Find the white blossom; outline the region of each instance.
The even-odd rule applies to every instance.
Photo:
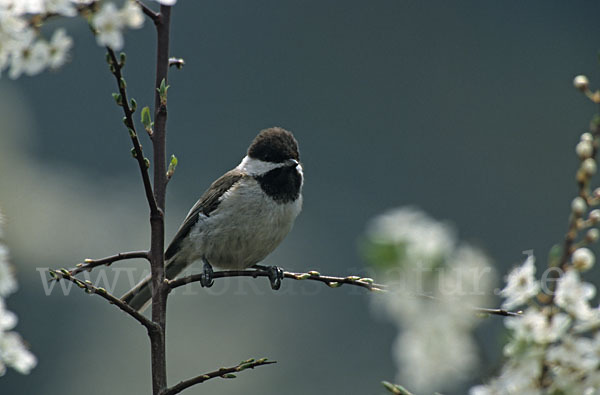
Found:
[[[123,7],[120,11],[120,14],[124,25],[130,28],[140,28],[143,24],[144,20],[144,16],[139,5],[133,1],[126,1]]]
[[[23,73],[29,76],[31,76],[39,73],[47,67],[50,56],[50,49],[47,43],[41,40],[36,40],[35,42],[19,51],[14,52],[13,55],[9,76],[14,79],[19,77]]]
[[[470,331],[481,321],[471,308],[475,306],[487,305],[495,277],[489,260],[483,252],[466,244],[457,245],[453,230],[447,225],[436,221],[421,211],[413,208],[399,208],[388,212],[378,217],[371,223],[367,233],[370,242],[387,250],[396,250],[398,257],[395,267],[385,267],[381,279],[389,285],[389,292],[379,295],[375,301],[374,306],[391,318],[399,329],[392,351],[398,370],[396,380],[419,393],[431,393],[437,390],[450,388],[473,373],[479,362],[476,345]]]
[[[593,313],[588,301],[595,295],[595,287],[589,283],[581,282],[579,274],[576,270],[567,270],[558,281],[556,290],[555,299],[556,305],[560,307],[580,320],[587,320],[593,317]]]
[[[518,340],[532,341],[539,344],[545,344],[555,342],[566,332],[570,325],[571,321],[570,317],[566,314],[562,313],[557,313],[550,318],[546,313],[540,311],[533,307],[526,310],[522,316],[512,317],[505,318],[505,326],[513,331],[515,338]]]
[[[99,45],[103,46],[107,46],[115,50],[120,50],[123,45],[123,38],[121,30],[123,26],[120,18],[119,11],[113,2],[103,4],[101,9],[92,17],[92,24],[97,31],[96,39]]]
[[[13,52],[21,50],[28,45],[29,45],[32,40],[34,33],[32,29],[28,27],[25,20],[4,9],[0,8],[0,70],[4,69],[9,65]]]
[[[77,10],[75,6],[75,2],[72,0],[45,0],[45,11],[48,13],[53,13],[61,15],[68,17],[72,17],[77,15]]]
[[[0,7],[8,10],[15,15],[19,16],[25,14],[39,14],[45,12],[45,0],[0,0]]]
[[[4,300],[0,297],[0,333],[11,330],[16,326],[17,322],[17,316],[13,313],[7,310],[5,304]]]
[[[503,308],[507,309],[511,309],[524,304],[529,300],[537,295],[540,289],[540,285],[534,276],[536,269],[534,264],[536,259],[533,255],[529,255],[523,264],[519,267],[515,267],[509,274],[506,279],[507,285],[501,290],[500,295],[506,299],[502,305]]]
[[[59,67],[63,65],[67,60],[68,52],[72,46],[73,42],[72,38],[66,35],[66,31],[63,29],[57,29],[54,33],[49,44],[49,58],[48,63],[49,67],[54,69]]]
[[[36,366],[37,362],[35,357],[25,346],[20,336],[15,332],[8,332],[0,335],[0,375],[4,374],[6,370],[6,366],[12,367],[20,373],[27,374]]]
[[[107,46],[115,50],[120,50],[124,43],[122,30],[126,27],[139,28],[143,23],[143,16],[139,5],[131,1],[127,1],[120,11],[113,2],[104,3],[99,11],[92,17],[92,24],[97,33],[96,38],[99,45],[103,46]]]
[[[433,266],[441,259],[449,256],[453,250],[455,245],[454,233],[448,225],[435,221],[420,210],[410,207],[404,207],[389,211],[377,217],[372,222],[367,232],[370,239],[378,243],[388,244],[400,249],[410,262],[421,265],[421,269],[427,269],[423,266]]]
[[[503,394],[540,394],[589,395],[596,394],[600,384],[600,315],[600,308],[592,309],[588,302],[595,294],[595,286],[581,281],[579,272],[573,268],[565,272],[558,281],[552,304],[543,308],[533,304],[520,316],[505,318],[505,325],[511,332],[511,339],[504,349],[504,354],[507,359],[498,377],[492,379],[486,384],[473,387],[470,391],[470,395]],[[521,282],[529,284],[536,281],[532,274],[536,271],[534,267],[525,268],[525,263],[523,267],[515,269],[513,281],[519,277],[526,278]],[[582,334],[590,330],[595,330],[593,338]],[[514,296],[514,292],[504,292],[507,298]],[[589,259],[586,256],[574,259]],[[528,299],[524,296],[522,300]]]
[[[552,389],[556,392],[561,392],[569,394],[583,394],[589,385],[589,380],[583,380],[599,374],[597,371],[600,361],[597,349],[594,345],[594,340],[586,337],[581,337],[567,336],[563,338],[561,343],[550,348],[547,352],[546,360],[554,377],[552,384]]]
[[[405,330],[401,332],[394,343],[393,350],[394,359],[400,368],[397,379],[408,386],[426,392],[434,389],[445,388],[468,377],[478,362],[476,346],[469,333],[461,328],[449,326],[447,321],[430,317],[430,320],[424,319],[419,320],[417,325],[411,325]]]
[[[17,290],[17,283],[12,272],[11,267],[8,262],[8,251],[4,245],[0,244],[0,299],[9,295]]]
[[[0,7],[8,11],[17,16],[21,16],[27,14],[31,15],[36,14],[47,14],[45,13],[57,14],[70,17],[75,16],[77,12],[75,5],[79,1],[73,0],[0,0]]]
[[[471,388],[469,395],[539,395],[544,394],[538,385],[542,370],[543,352],[536,348],[532,348],[518,358],[509,360],[503,367],[499,376],[486,385],[482,385]]]
[[[14,328],[17,323],[17,318],[15,314],[7,310],[3,298],[17,289],[16,282],[8,260],[8,252],[5,246],[0,242],[0,376],[5,373],[7,367],[11,367],[21,373],[26,374],[32,370],[37,363],[35,356],[26,348],[24,343],[19,335],[15,332],[9,332]],[[0,212],[0,237],[2,234],[2,230],[3,218]]]

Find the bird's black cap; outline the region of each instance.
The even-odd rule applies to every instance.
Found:
[[[280,163],[290,159],[299,160],[298,144],[292,133],[280,127],[272,127],[261,131],[255,138],[248,149],[247,155],[251,158],[274,163]]]

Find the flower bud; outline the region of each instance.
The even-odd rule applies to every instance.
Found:
[[[596,224],[600,222],[600,209],[593,209],[589,214],[588,219],[594,224]]]
[[[593,135],[591,133],[587,132],[586,132],[582,134],[580,138],[581,141],[590,142],[590,144],[593,140]]]
[[[572,202],[571,207],[572,211],[575,216],[580,217],[583,215],[587,208],[587,205],[585,201],[582,197],[576,197]]]
[[[580,141],[576,146],[576,152],[579,158],[583,160],[592,156],[593,151],[593,147],[591,143],[587,141]]]
[[[597,170],[597,165],[594,159],[590,158],[588,158],[583,161],[581,165],[581,168],[583,171],[587,176],[591,176],[595,174]]]
[[[585,271],[590,269],[594,265],[595,261],[595,257],[592,251],[587,248],[579,248],[574,251],[571,259],[574,266],[577,270],[581,271]]]
[[[585,236],[585,240],[590,243],[593,243],[597,241],[600,237],[600,231],[596,228],[592,228],[588,230]]]
[[[574,78],[573,83],[574,87],[579,90],[583,92],[587,91],[589,87],[589,82],[588,78],[584,75],[579,75]]]

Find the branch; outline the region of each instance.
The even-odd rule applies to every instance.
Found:
[[[503,316],[514,317],[518,317],[522,316],[522,311],[512,312],[514,311],[509,311],[502,309],[493,309],[476,307],[472,307],[472,309],[479,313],[484,314]]]
[[[160,13],[156,12],[150,8],[144,3],[140,0],[136,0],[136,2],[140,7],[145,15],[149,17],[155,24],[160,20]]]
[[[583,215],[591,206],[597,206],[599,202],[598,197],[595,192],[591,196],[589,189],[592,174],[587,174],[583,169],[583,161],[592,159],[595,163],[599,148],[600,126],[600,119],[596,115],[592,120],[590,127],[592,150],[591,154],[589,158],[580,157],[581,161],[580,167],[576,173],[576,178],[578,190],[578,196],[584,200],[586,204],[582,213],[576,213],[573,206],[569,217],[567,230],[562,245],[562,250],[560,259],[556,262],[550,262],[550,267],[558,267],[563,273],[569,266],[569,262],[573,253],[578,247],[588,242],[585,239],[576,244],[580,231],[595,224],[588,219],[588,221],[583,221]],[[553,304],[558,278],[562,275],[558,271],[552,270],[549,274],[549,292],[546,294],[539,294],[538,299],[547,304]],[[582,91],[593,101],[598,104],[598,92],[592,93],[586,86]]]
[[[168,288],[165,282],[164,255],[164,215],[167,183],[166,152],[167,91],[169,63],[169,46],[171,15],[171,6],[160,5],[160,17],[155,20],[156,36],[156,71],[154,100],[154,127],[152,141],[153,145],[154,175],[154,200],[159,210],[150,214],[151,236],[150,259],[152,287],[152,321],[158,325],[160,330],[150,335],[151,349],[152,393],[157,395],[164,391],[167,387],[166,350],[166,316]]]
[[[147,329],[149,333],[158,331],[161,328],[155,323],[145,317],[127,304],[108,292],[103,288],[94,287],[89,281],[82,281],[72,276],[67,269],[53,270],[50,269],[49,272],[52,278],[57,281],[63,279],[75,283],[79,288],[84,289],[86,293],[93,293],[103,298],[129,315],[136,320]]]
[[[120,100],[117,101],[122,108],[125,116],[124,122],[128,129],[134,148],[134,156],[138,163],[142,177],[144,187],[147,200],[150,208],[151,214],[155,214],[159,212],[157,203],[153,193],[152,187],[148,171],[149,163],[144,156],[142,148],[138,138],[133,119],[133,111],[127,99],[126,84],[121,72],[123,66],[122,62],[118,61],[114,52],[111,48],[106,47],[108,54],[108,59],[111,72],[115,77],[119,90]]]
[[[361,287],[373,292],[390,292],[388,287],[383,284],[374,283],[373,279],[369,278],[363,278],[359,276],[353,276],[341,277],[322,275],[316,271],[310,271],[305,273],[301,273],[284,271],[284,278],[289,278],[295,280],[310,280],[324,283],[332,288],[337,288],[345,284]],[[254,278],[261,277],[269,277],[269,271],[261,269],[255,269],[251,270],[217,271],[213,273],[212,278],[239,277],[250,277]],[[188,284],[201,281],[202,274],[194,274],[177,279],[168,281],[169,291]],[[522,312],[515,312],[502,309],[497,309],[474,307],[470,308],[477,313],[502,316],[521,316]],[[413,295],[434,300],[439,300],[432,296],[423,294]]]
[[[246,369],[254,369],[255,367],[277,363],[274,361],[269,361],[265,358],[263,358],[258,360],[250,359],[239,364],[233,367],[225,368],[221,368],[215,371],[203,374],[181,382],[163,391],[160,395],[175,395],[194,385],[202,383],[210,379],[219,377],[224,378],[237,378],[233,373],[240,372]]]
[[[365,288],[371,291],[384,291],[385,285],[374,283],[372,279],[368,278],[362,278],[358,276],[339,277],[322,275],[316,271],[311,271],[304,273],[299,273],[284,271],[283,276],[294,280],[309,280],[321,282],[326,284],[332,288],[337,288],[344,284],[348,284]],[[212,278],[237,277],[269,277],[270,272],[262,269],[256,269],[254,270],[243,270],[217,271],[213,273]],[[168,285],[171,290],[176,288],[194,282],[200,282],[202,274],[195,274],[174,280],[169,280]]]
[[[148,251],[133,251],[131,252],[127,252],[119,253],[115,255],[99,259],[85,259],[83,263],[77,264],[75,268],[68,270],[71,276],[78,274],[84,271],[90,271],[95,267],[104,265],[109,266],[113,263],[118,261],[134,259],[141,258],[148,260],[149,259],[149,255]]]

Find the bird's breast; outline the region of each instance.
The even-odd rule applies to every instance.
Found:
[[[302,202],[302,197],[299,192],[296,199],[283,203],[275,200],[264,192],[256,179],[249,177],[242,180],[223,195],[217,209],[208,216],[201,215],[198,222],[190,234],[191,259],[206,258],[212,265],[226,269],[240,269],[249,267],[261,261],[279,245],[291,229],[295,219],[301,210]]]

